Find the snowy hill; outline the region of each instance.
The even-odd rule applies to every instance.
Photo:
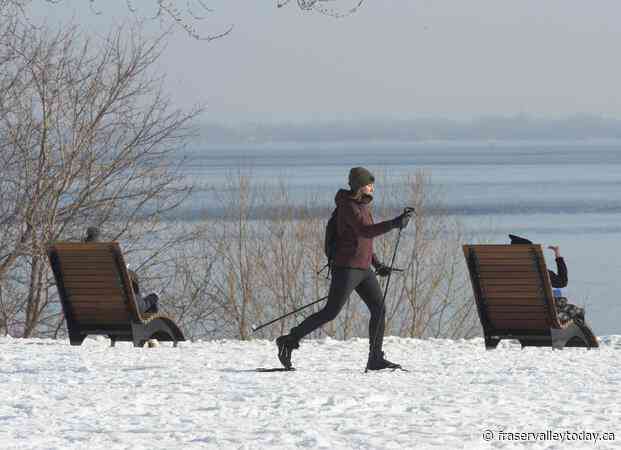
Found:
[[[508,342],[494,351],[485,351],[481,339],[456,341],[386,338],[387,358],[405,365],[410,372],[363,373],[367,346],[365,339],[304,341],[292,359],[298,371],[286,373],[256,373],[254,367],[278,367],[273,341],[220,341],[185,343],[176,348],[136,349],[124,343],[110,349],[108,339],[87,339],[82,347],[70,347],[67,341],[0,339],[0,449],[176,449],[209,448],[220,449],[366,449],[591,448],[604,449],[621,447],[621,336],[602,337],[600,350],[531,348],[522,350]],[[491,442],[484,441],[486,429],[494,435]]]

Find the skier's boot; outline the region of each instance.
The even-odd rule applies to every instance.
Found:
[[[299,348],[299,341],[294,336],[290,335],[284,335],[276,339],[276,343],[278,347],[278,357],[280,361],[284,368],[288,369],[292,369],[291,359],[291,355],[293,350]]]
[[[384,358],[384,352],[377,353],[370,353],[367,365],[367,370],[375,370],[390,369],[394,370],[398,369],[402,369],[402,366],[398,364],[389,361]]]

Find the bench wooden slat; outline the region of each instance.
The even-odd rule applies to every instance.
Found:
[[[74,297],[82,296],[97,297],[114,297],[114,298],[123,296],[122,291],[118,288],[114,286],[103,289],[98,288],[94,289],[87,287],[81,286],[83,287],[71,288],[67,288],[67,295]]]
[[[514,319],[500,319],[495,321],[495,328],[501,330],[509,330],[513,329],[518,330],[539,331],[542,330],[549,329],[550,324],[541,318],[537,319],[521,319],[523,320],[512,318]]]

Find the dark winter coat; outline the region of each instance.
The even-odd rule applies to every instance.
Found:
[[[568,283],[568,279],[567,268],[563,258],[559,256],[556,260],[558,275],[553,272],[554,271],[548,270],[548,272],[552,287],[557,288],[562,288],[566,287]]]
[[[358,201],[352,198],[350,191],[342,189],[337,192],[335,199],[337,210],[337,237],[336,254],[334,262],[335,267],[343,267],[363,269],[368,269],[374,259],[373,250],[373,238],[389,231],[394,227],[393,221],[386,221],[375,224],[372,217],[369,200]]]

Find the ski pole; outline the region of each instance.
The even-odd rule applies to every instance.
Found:
[[[400,241],[402,230],[401,226],[398,231],[398,235],[390,266],[392,268],[395,262],[396,256]],[[382,301],[380,306],[380,310],[384,310],[385,301],[392,273],[392,269],[388,275],[383,296]],[[379,334],[379,325],[375,330],[373,339],[370,344],[371,344],[371,348],[374,348],[376,342]],[[414,213],[414,208],[406,207],[404,210],[404,214],[407,213]],[[368,370],[368,365],[364,372],[366,373]]]
[[[389,267],[392,273],[393,272],[403,272],[404,270],[404,269]],[[376,274],[378,273],[376,269]]]
[[[251,327],[253,333],[261,329],[278,321],[296,313],[315,304],[327,299],[328,295],[317,300],[305,305],[298,308],[290,312],[285,314],[259,326],[253,325]]]

